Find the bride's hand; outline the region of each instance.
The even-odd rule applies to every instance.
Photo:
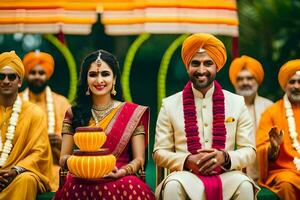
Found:
[[[118,169],[116,166],[115,169],[104,177],[107,178],[116,178],[114,179],[120,178],[126,175],[126,170],[121,168],[122,169]]]

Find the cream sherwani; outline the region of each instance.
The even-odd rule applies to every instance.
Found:
[[[157,198],[159,198],[164,188],[165,183],[171,180],[176,179],[182,186],[190,199],[204,199],[203,185],[200,179],[190,172],[183,171],[185,159],[190,155],[187,149],[187,142],[184,129],[184,119],[183,112],[182,91],[163,100],[162,106],[157,121],[153,157],[157,165],[169,169],[172,173],[157,187],[156,192]],[[229,153],[231,160],[231,168],[229,172],[221,174],[221,178],[223,186],[223,199],[231,199],[235,194],[238,188],[242,182],[247,181],[251,182],[255,186],[252,180],[238,170],[254,162],[256,158],[255,143],[255,138],[253,132],[253,124],[249,113],[245,105],[243,97],[236,95],[225,90],[223,90],[225,98],[225,125],[227,133],[226,137],[225,150]],[[212,108],[212,97],[214,86],[207,92],[205,97],[198,91],[193,88],[195,100],[200,141],[203,148],[209,150],[212,146],[212,123],[213,119]],[[235,151],[235,145],[237,148]]]
[[[250,106],[247,107],[249,111],[252,118],[253,122],[255,126],[254,131],[254,135],[256,135],[256,130],[259,124],[260,119],[262,114],[266,109],[267,108],[273,104],[273,102],[266,98],[256,95],[255,99],[254,100],[254,104]],[[257,160],[255,160],[255,162],[247,168],[247,175],[251,177],[254,181],[258,180],[259,176],[258,171],[258,167]]]

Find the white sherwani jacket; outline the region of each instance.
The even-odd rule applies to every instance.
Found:
[[[182,91],[164,99],[162,105],[157,121],[153,158],[157,165],[169,169],[171,171],[183,171],[185,159],[190,155],[187,149],[187,142],[184,129],[184,121],[183,110]],[[243,97],[224,90],[223,91],[225,98],[225,125],[227,133],[226,136],[225,150],[229,153],[231,160],[231,166],[230,170],[239,170],[254,162],[256,158],[255,145],[255,139],[252,120],[245,104]],[[205,98],[200,92],[193,88],[193,91],[195,99],[198,126],[202,148],[209,149],[212,147],[212,125],[213,119],[212,106],[212,95],[214,90],[214,86],[206,93]]]

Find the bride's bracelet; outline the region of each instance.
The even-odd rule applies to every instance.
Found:
[[[60,159],[59,163],[62,168],[68,170],[67,161],[70,156],[71,155],[63,155]]]
[[[143,161],[140,159],[135,159],[133,160],[128,164],[121,167],[121,169],[125,169],[127,175],[131,175],[136,173],[143,165]]]

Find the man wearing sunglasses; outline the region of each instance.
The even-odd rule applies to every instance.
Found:
[[[48,84],[48,81],[51,77],[53,73],[54,69],[54,59],[50,54],[43,52],[37,51],[29,52],[29,53],[25,55],[23,61],[25,69],[25,77],[27,84],[28,88],[22,92],[22,98],[38,105],[44,110],[47,115],[48,127],[48,133],[51,146],[52,150],[53,161],[53,165],[51,185],[52,191],[56,191],[58,189],[59,177],[59,163],[61,144],[61,134],[62,122],[64,118],[66,110],[70,107],[68,100],[63,96],[56,93],[52,91]]]
[[[21,86],[24,75],[24,67],[20,58],[13,51],[0,54],[0,142],[0,199],[26,199],[35,200],[38,192],[43,192],[50,190],[49,179],[51,175],[52,160],[51,153],[51,149],[47,134],[47,130],[46,117],[43,111],[37,106],[27,101],[22,101],[18,94],[18,90]]]

